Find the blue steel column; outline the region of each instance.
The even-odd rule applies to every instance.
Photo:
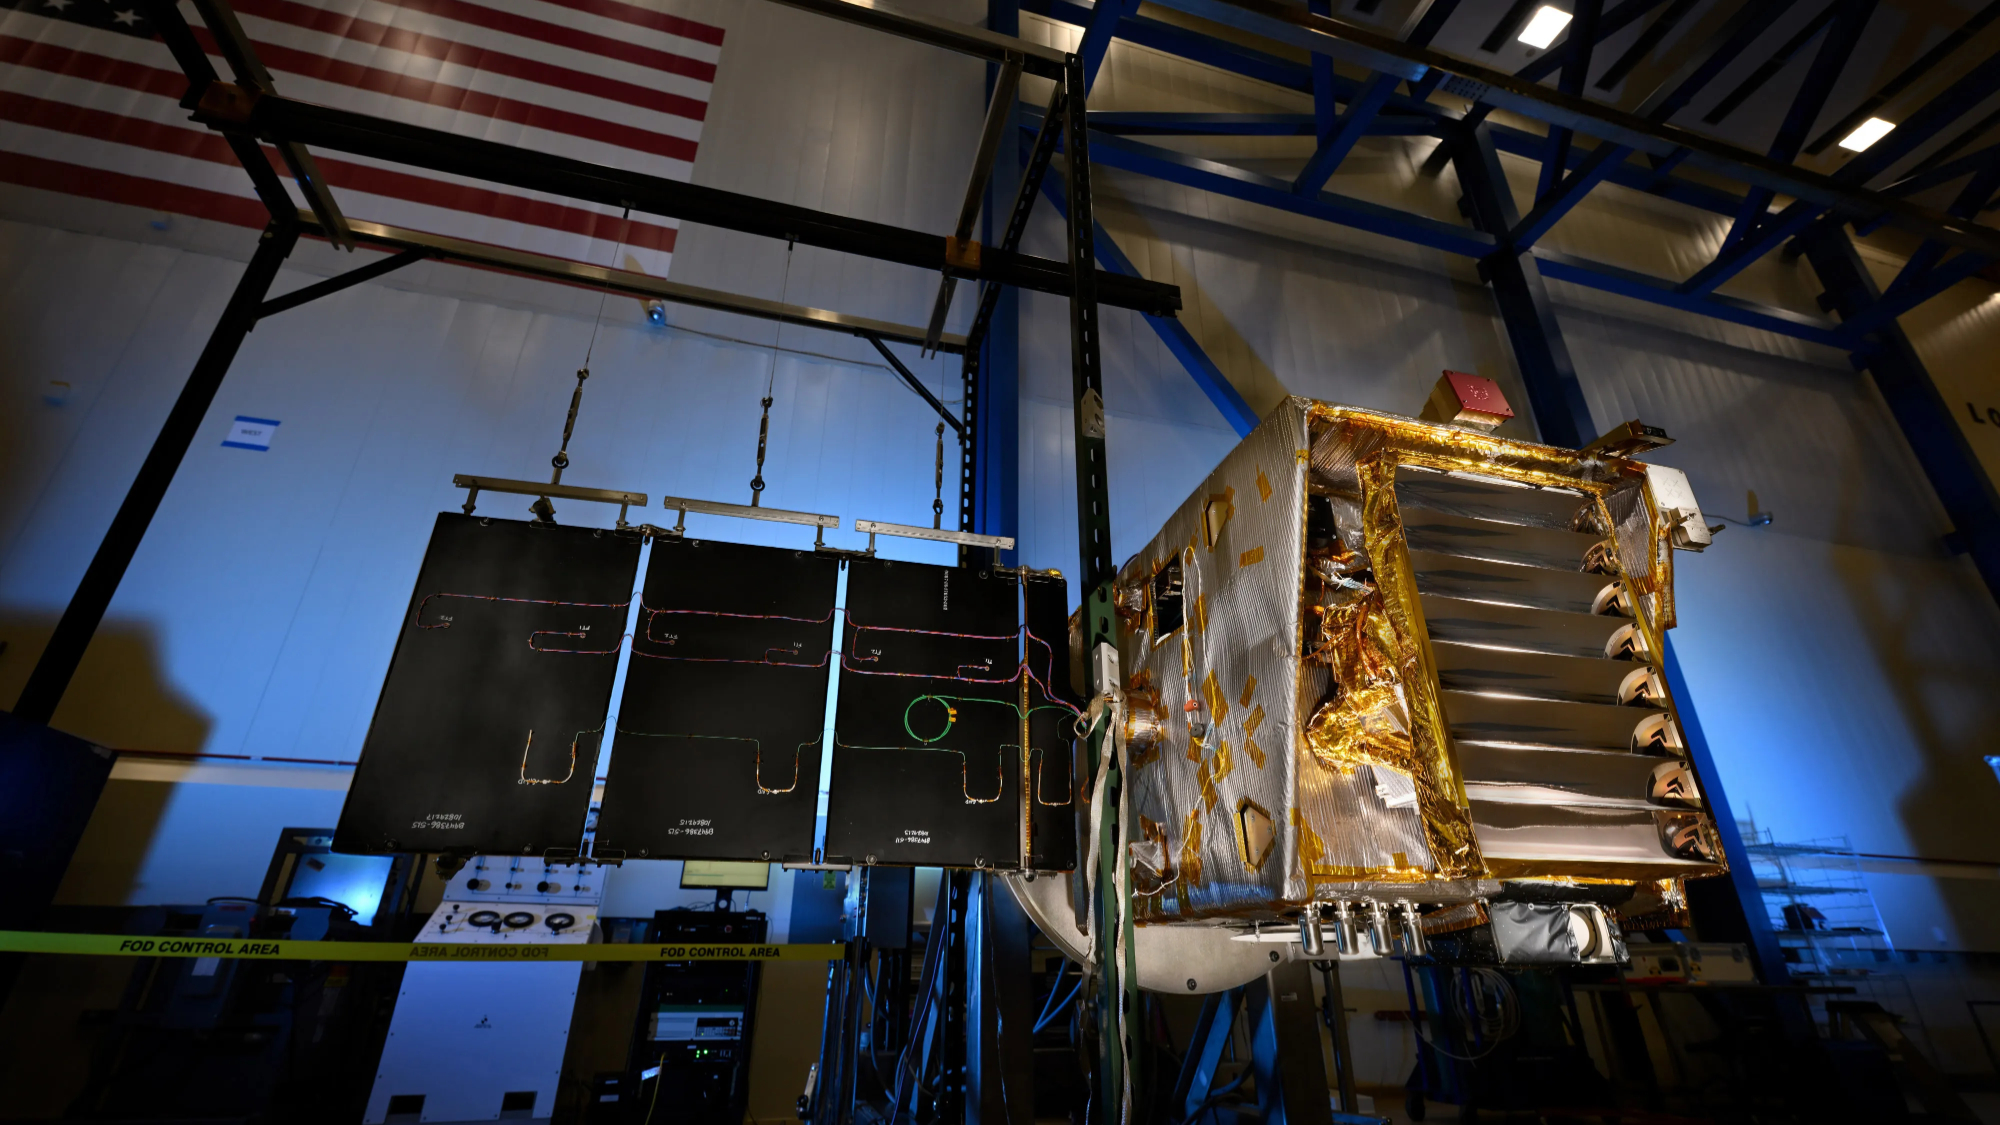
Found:
[[[1467,209],[1476,225],[1502,239],[1502,246],[1481,262],[1481,274],[1494,292],[1543,441],[1567,448],[1579,448],[1598,434],[1534,256],[1508,245],[1508,233],[1518,226],[1518,214],[1486,125],[1480,125],[1456,138],[1455,160]],[[1787,977],[1782,956],[1734,818],[1669,636],[1662,658],[1683,736],[1720,836],[1730,871],[1726,879],[1693,880],[1688,893],[1704,939],[1748,942],[1762,980],[1781,984]]]
[[[1532,251],[1512,245],[1512,233],[1520,224],[1520,216],[1494,147],[1490,126],[1480,124],[1450,139],[1465,206],[1475,227],[1501,240],[1499,246],[1479,263],[1480,274],[1494,292],[1542,440],[1558,447],[1579,448],[1596,436],[1584,395]]]
[[[1848,323],[1876,321],[1853,358],[1857,366],[1866,366],[1990,591],[2000,599],[2000,496],[1955,420],[1953,406],[1945,402],[1897,320],[1870,316],[1882,297],[1843,229],[1830,226],[1813,228],[1799,242],[1825,290],[1823,303]]]

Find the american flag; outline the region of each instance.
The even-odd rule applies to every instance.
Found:
[[[234,0],[235,9],[282,95],[682,181],[690,176],[720,53],[722,29],[673,14],[667,0]],[[222,136],[196,124],[178,103],[188,83],[138,5],[129,0],[0,0],[0,181],[259,228],[267,217]],[[622,222],[619,210],[341,154],[314,153],[347,217],[665,276],[677,233],[672,222],[637,217]],[[230,73],[198,19],[183,5],[221,75]]]

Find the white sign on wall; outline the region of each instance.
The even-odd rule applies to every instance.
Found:
[[[268,451],[276,429],[281,423],[275,420],[236,416],[228,436],[222,445],[226,447],[264,451]]]

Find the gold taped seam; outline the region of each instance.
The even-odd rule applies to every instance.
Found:
[[[1251,703],[1258,681],[1254,675],[1250,675],[1247,679],[1245,686],[1238,700],[1240,706],[1248,707]]]
[[[1196,596],[1193,607],[1193,618],[1196,634],[1205,636],[1208,621],[1207,612],[1207,598],[1205,592]]]
[[[1560,860],[1488,858],[1484,861],[1490,877],[1505,880],[1545,879],[1554,876],[1597,879],[1609,883],[1628,883],[1639,880],[1708,877],[1725,873],[1725,867],[1703,863],[1623,862],[1612,860]]]
[[[1258,705],[1244,722],[1243,729],[1246,736],[1254,734],[1264,721],[1265,713],[1261,705]]]
[[[1436,878],[1461,878],[1481,872],[1481,861],[1469,806],[1439,696],[1438,677],[1394,491],[1395,455],[1387,454],[1366,458],[1357,468],[1363,494],[1363,531],[1384,612],[1397,644],[1396,656],[1410,720],[1412,779]]]
[[[1250,757],[1254,765],[1260,770],[1264,769],[1266,764],[1266,755],[1253,739],[1246,737],[1244,750]]]
[[[1265,552],[1263,546],[1258,546],[1242,553],[1239,558],[1239,567],[1248,567],[1264,560]]]
[[[1273,490],[1268,478],[1260,466],[1257,473],[1256,482],[1261,502],[1268,502],[1272,494]]]

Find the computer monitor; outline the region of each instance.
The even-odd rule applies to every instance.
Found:
[[[684,864],[679,886],[683,889],[747,890],[759,891],[768,889],[770,866],[765,862],[745,861],[686,860]]]

